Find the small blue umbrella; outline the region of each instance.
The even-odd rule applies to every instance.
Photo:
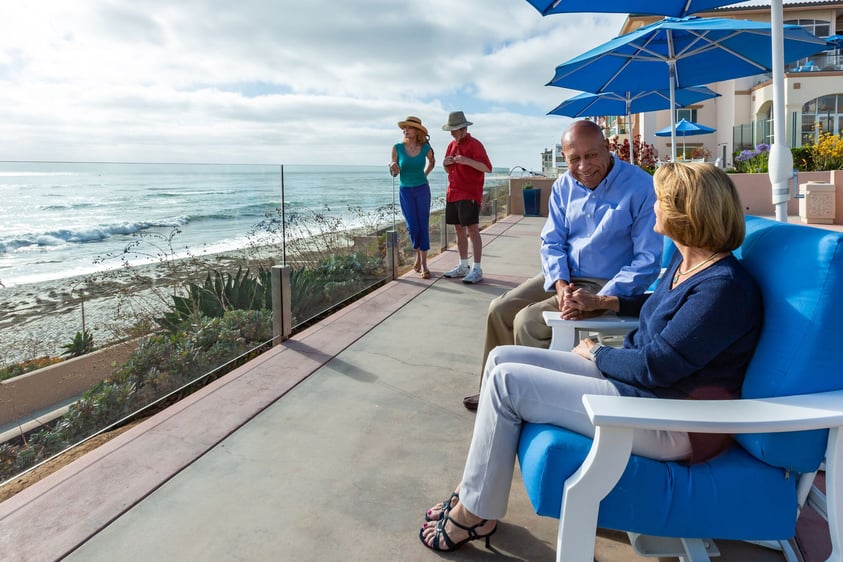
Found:
[[[614,39],[558,66],[553,79],[547,84],[596,93],[611,91],[641,91],[657,89],[674,89],[764,73],[772,68],[772,25],[762,22],[713,18],[693,17],[667,18]],[[785,62],[812,55],[827,48],[826,42],[796,25],[785,25],[783,30]],[[672,158],[676,159],[675,137],[672,143]],[[676,125],[671,111],[671,129]]]
[[[607,92],[598,94],[582,93],[566,100],[552,110],[548,114],[576,117],[601,116],[608,115],[625,115],[629,124],[631,114],[662,110],[671,108],[669,90],[652,90],[637,93],[627,92],[623,93]],[[682,107],[721,95],[704,86],[697,86],[676,90],[673,108]],[[630,143],[630,162],[635,162],[633,150],[633,143]]]
[[[682,119],[676,124],[675,128],[667,127],[660,130],[655,133],[656,136],[673,137],[674,131],[676,136],[679,136],[683,137],[683,155],[685,151],[685,137],[688,136],[702,135],[716,132],[716,129],[685,120],[686,119]]]

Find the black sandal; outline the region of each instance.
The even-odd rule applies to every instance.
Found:
[[[439,520],[443,518],[448,514],[452,507],[452,502],[455,497],[459,501],[459,497],[458,492],[453,492],[450,497],[439,503],[443,506],[439,513],[439,517],[436,519],[432,519],[429,514],[429,512],[426,512],[424,517],[425,521],[430,522],[435,520]]]
[[[475,530],[489,522],[485,519],[473,526],[469,527],[463,525],[451,518],[449,514],[445,514],[444,518],[440,519],[437,523],[434,537],[431,545],[427,544],[424,539],[424,528],[420,529],[419,536],[424,545],[433,550],[443,552],[448,552],[455,551],[468,542],[480,539],[485,539],[485,545],[487,549],[490,548],[490,537],[497,531],[497,524],[488,534],[480,535]],[[446,532],[445,527],[448,521],[457,527],[468,532],[468,537],[458,543],[454,543]],[[440,537],[444,539],[447,549],[440,547]]]

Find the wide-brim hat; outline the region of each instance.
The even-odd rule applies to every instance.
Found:
[[[428,131],[422,124],[421,119],[415,116],[408,116],[405,120],[398,122],[399,128],[403,129],[407,127],[413,127],[420,130],[426,135],[428,135]]]
[[[446,124],[442,126],[442,130],[447,131],[451,131],[461,129],[474,124],[466,119],[463,111],[456,111],[450,113]]]

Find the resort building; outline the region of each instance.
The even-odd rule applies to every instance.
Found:
[[[734,152],[753,148],[762,143],[771,144],[773,132],[772,120],[773,90],[770,73],[706,85],[722,96],[677,110],[676,122],[683,119],[715,128],[716,132],[704,135],[684,137],[684,157],[713,161],[720,160],[724,166],[731,166]],[[787,63],[785,74],[787,144],[792,147],[812,144],[824,131],[839,135],[843,130],[843,48],[839,45],[809,58]],[[786,24],[797,24],[820,38],[843,34],[843,1],[784,0],[784,20]],[[633,115],[631,124],[625,123],[625,117],[609,117],[605,119],[607,136],[619,135],[620,140],[639,133],[643,141],[654,146],[662,160],[668,159],[671,152],[670,138],[656,136],[655,132],[670,125],[670,113],[666,110]],[[695,15],[770,22],[770,1],[752,0]],[[633,16],[625,21],[620,34],[628,33],[661,18],[654,16]],[[683,140],[677,138],[677,153],[679,158],[683,158]]]

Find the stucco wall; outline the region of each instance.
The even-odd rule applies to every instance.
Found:
[[[114,372],[115,367],[123,365],[137,345],[137,341],[132,341],[74,358],[0,382],[0,426],[60,404],[82,393],[95,384],[105,379]]]
[[[546,217],[548,214],[548,203],[551,187],[555,179],[542,177],[527,177],[523,178],[512,178],[509,180],[510,214],[519,215],[524,215],[524,203],[522,189],[524,184],[532,184],[533,187],[541,189],[540,202],[540,215]]]
[[[761,216],[775,216],[775,211],[772,201],[770,180],[768,174],[729,174],[739,192],[746,214]],[[535,187],[541,189],[540,204],[540,216],[547,216],[550,191],[554,178],[533,177],[529,178],[510,178],[509,194],[510,198],[510,214],[524,215],[524,204],[522,190],[523,184],[530,183]],[[836,185],[835,202],[837,211],[833,224],[843,224],[843,169],[833,172],[800,172],[797,180],[799,184],[815,181],[830,182]],[[799,216],[799,199],[791,198],[788,203],[788,216]]]
[[[772,203],[771,186],[768,174],[729,174],[738,189],[746,214],[762,216],[772,216],[776,213]],[[832,182],[836,187],[835,204],[837,211],[833,224],[843,224],[843,182],[843,169],[831,172],[799,172],[797,182],[801,184],[811,181]],[[799,216],[799,199],[791,198],[788,202],[788,216]]]

